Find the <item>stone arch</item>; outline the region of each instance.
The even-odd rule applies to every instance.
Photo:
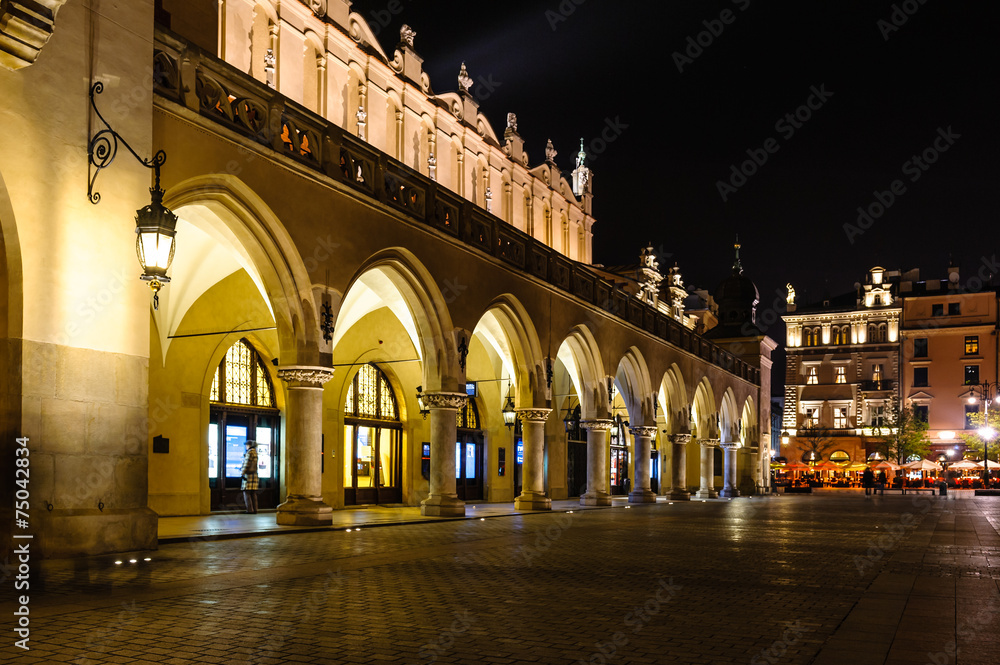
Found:
[[[294,242],[282,223],[258,195],[235,176],[216,174],[191,178],[171,187],[164,196],[164,204],[184,218],[196,218],[199,227],[204,227],[214,241],[241,255],[244,266],[255,272],[257,285],[272,311],[277,329],[282,365],[319,365],[319,329],[309,274]]]
[[[633,345],[625,354],[619,363],[616,375],[616,381],[629,414],[629,420],[633,426],[645,426],[654,424],[653,392],[647,364],[640,350]]]
[[[601,357],[600,348],[591,330],[586,326],[581,324],[574,327],[568,334],[559,347],[556,357],[562,361],[573,383],[581,403],[581,417],[585,420],[610,418],[611,408],[605,376],[603,361]]]
[[[713,389],[709,380],[704,376],[696,387],[692,402],[694,410],[694,418],[691,423],[692,431],[701,440],[715,438],[718,434],[718,426],[716,422],[717,408]]]
[[[21,338],[23,330],[23,278],[19,239],[17,226],[7,187],[1,173],[0,176],[0,338]]]
[[[719,436],[722,441],[727,442],[740,440],[737,428],[737,421],[738,417],[735,396],[731,387],[725,390],[722,398],[719,410]]]
[[[689,402],[682,370],[676,363],[672,363],[663,376],[657,397],[660,401],[658,410],[669,433],[674,434],[688,431],[690,426],[689,409]]]
[[[744,402],[740,418],[741,427],[739,429],[740,441],[744,447],[751,447],[755,445],[763,447],[765,442],[760,441],[760,433],[758,423],[757,407],[752,396],[748,396]]]
[[[381,300],[378,306],[389,306],[404,325],[421,357],[424,391],[459,392],[463,386],[458,360],[457,342],[450,313],[444,298],[432,276],[414,254],[405,248],[393,247],[374,254],[362,264],[351,279],[337,313],[332,348],[353,324],[372,309],[371,303],[362,302],[362,292],[355,286],[362,286],[371,291]]]
[[[490,303],[474,329],[473,335],[481,337],[495,348],[498,354],[509,362],[509,372],[516,377],[516,406],[525,408],[534,406],[545,407],[545,390],[541,387],[545,377],[544,356],[535,327],[523,305],[512,294],[503,294]]]

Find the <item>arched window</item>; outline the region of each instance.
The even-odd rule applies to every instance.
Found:
[[[397,503],[402,501],[402,473],[401,446],[402,426],[399,420],[398,402],[384,373],[371,363],[360,367],[348,387],[344,406],[345,422],[344,451],[344,475],[345,503],[349,505]]]
[[[832,462],[840,464],[845,464],[850,462],[850,456],[847,452],[842,450],[832,452],[829,457]]]
[[[278,501],[277,450],[279,417],[271,378],[259,354],[246,339],[241,339],[230,348],[216,369],[210,392],[210,421],[208,435],[208,474],[212,509],[240,509],[241,468],[247,439],[256,441],[258,453],[258,473],[260,480],[259,507],[275,507]]]

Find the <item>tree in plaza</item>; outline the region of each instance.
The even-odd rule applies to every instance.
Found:
[[[926,457],[930,450],[930,442],[927,436],[928,423],[916,416],[911,408],[907,407],[900,408],[895,403],[887,416],[887,420],[884,426],[875,428],[876,440],[876,448],[887,460],[893,460],[900,465],[904,464],[909,457],[913,456]]]
[[[802,459],[814,463],[821,461],[824,453],[835,445],[834,439],[830,437],[830,433],[827,429],[816,425],[803,428],[798,432],[796,439],[797,446],[803,453]]]
[[[987,417],[982,411],[974,414],[969,414],[969,420],[973,427],[972,433],[959,434],[965,444],[967,451],[973,453],[976,457],[982,459],[984,452],[984,440],[979,430],[987,424]],[[988,416],[988,426],[992,428],[994,434],[987,444],[988,458],[993,462],[1000,461],[1000,439],[997,438],[997,434],[1000,430],[1000,409],[993,409]],[[994,464],[989,467],[994,471]]]

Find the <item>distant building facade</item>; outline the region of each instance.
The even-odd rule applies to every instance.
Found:
[[[922,280],[918,270],[903,271],[874,267],[853,292],[799,307],[791,290],[785,316],[787,360],[782,429],[782,452],[790,461],[801,458],[811,447],[810,440],[825,439],[823,459],[863,461],[876,451],[878,428],[886,426],[893,406],[909,408],[928,424],[932,458],[949,451],[958,459],[965,449],[960,436],[973,428],[970,416],[984,408],[978,401],[970,402],[971,385],[997,380],[998,306],[996,289],[979,281],[962,285],[958,267],[949,267],[947,278]]]

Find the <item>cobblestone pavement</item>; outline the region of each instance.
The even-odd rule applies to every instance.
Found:
[[[3,581],[0,610],[6,624],[0,663],[113,663],[175,665],[194,663],[614,663],[744,663],[972,665],[1000,663],[1000,498],[952,501],[924,496],[866,498],[854,495],[739,499],[535,514],[226,540],[199,539],[128,557],[96,557],[66,561],[34,561],[30,595],[30,652],[15,648],[12,579]]]

